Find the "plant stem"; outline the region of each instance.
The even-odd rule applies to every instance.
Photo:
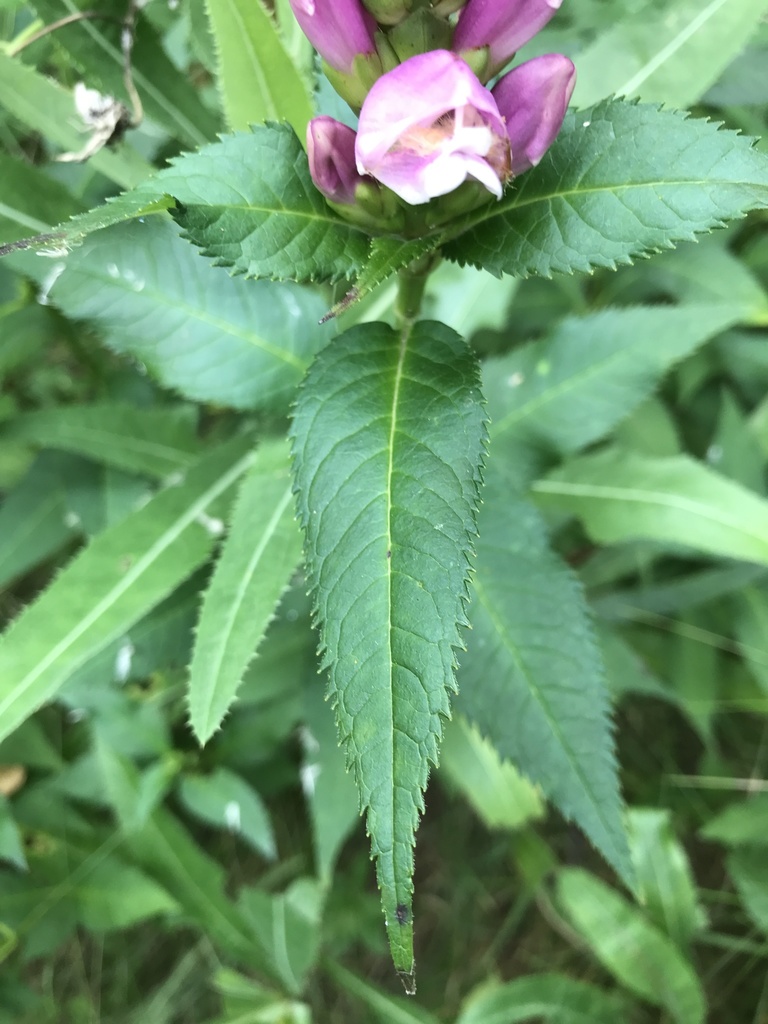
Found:
[[[400,270],[398,276],[398,292],[395,304],[395,312],[398,323],[402,327],[407,327],[413,324],[418,318],[427,282],[430,275],[437,266],[441,258],[439,253],[430,253],[414,261],[406,267]]]

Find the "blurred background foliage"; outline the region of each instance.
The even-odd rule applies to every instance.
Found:
[[[7,624],[60,574],[75,552],[162,551],[89,649],[72,672],[54,649],[47,660],[63,681],[57,700],[21,724],[0,746],[0,1021],[4,1024],[298,1024],[360,1021],[510,1024],[514,1021],[759,1024],[768,1020],[768,527],[761,502],[768,480],[768,218],[757,214],[709,238],[615,273],[517,282],[443,265],[432,282],[426,310],[468,336],[489,362],[488,390],[535,381],[524,397],[541,412],[527,420],[556,470],[534,487],[558,549],[578,572],[594,613],[617,714],[617,737],[639,901],[625,893],[581,835],[548,810],[537,791],[457,714],[447,730],[439,768],[431,782],[417,856],[419,997],[405,1001],[391,972],[365,837],[322,695],[304,580],[294,576],[222,731],[201,751],[188,729],[185,690],[199,603],[234,498],[239,435],[277,435],[305,363],[328,335],[314,325],[333,297],[328,290],[231,279],[179,240],[170,219],[109,229],[70,254],[16,254],[0,263],[0,617]],[[119,37],[126,0],[0,2],[0,244],[43,230],[137,182],[174,154],[200,146],[231,125],[275,113],[230,72],[237,42],[222,11],[239,12],[237,0],[151,0],[136,13],[133,77],[146,115],[140,126],[84,164],[55,162],[55,154],[84,145],[71,94],[78,81],[130,103]],[[569,0],[535,47],[573,54],[579,70],[578,104],[617,91],[709,116],[748,133],[768,137],[768,4],[753,0]],[[312,56],[278,0],[284,52],[309,83]],[[393,292],[387,285],[342,318],[341,326],[388,316]],[[39,29],[80,10],[105,14],[32,39]],[[38,606],[40,623],[67,612],[60,587]],[[616,424],[609,439],[581,454],[600,415]],[[156,489],[192,467],[170,503]],[[75,582],[86,600],[93,559]],[[272,345],[288,355],[277,368],[263,355]],[[320,82],[321,107],[337,112],[331,91]],[[608,508],[594,490],[608,483],[615,495]],[[205,538],[187,535],[193,520],[206,525]]]

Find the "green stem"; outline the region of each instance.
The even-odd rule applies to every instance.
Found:
[[[440,261],[440,253],[431,253],[414,261],[406,267],[400,270],[398,276],[398,292],[395,304],[395,313],[399,326],[404,328],[413,324],[418,318],[427,282],[431,273],[437,266]]]

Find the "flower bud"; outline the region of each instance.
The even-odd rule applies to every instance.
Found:
[[[490,51],[490,75],[500,70],[520,48],[548,23],[560,7],[562,0],[469,0],[460,15],[453,41],[453,48],[457,53],[487,47]]]
[[[339,204],[351,204],[355,202],[355,191],[364,178],[358,173],[355,162],[355,142],[356,134],[353,129],[329,116],[320,116],[310,121],[307,130],[307,151],[311,176],[319,191],[328,199]]]
[[[494,89],[492,94],[505,121],[511,147],[513,176],[519,175],[539,162],[560,131],[576,80],[576,69],[568,58],[559,54],[550,54],[535,58],[516,67],[501,79]]]
[[[375,52],[374,34],[376,30],[375,20],[362,6],[359,0],[288,0],[302,30],[315,48],[331,67],[343,73],[350,73],[356,56],[360,54],[371,54]]]
[[[493,96],[479,81],[465,62],[447,50],[435,50],[412,57],[380,78],[373,86],[361,109],[355,152],[358,172],[371,176],[389,188],[408,204],[419,205],[452,192],[468,179],[475,179],[499,199],[510,174],[509,143],[504,123]]]

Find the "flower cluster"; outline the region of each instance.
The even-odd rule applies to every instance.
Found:
[[[453,193],[466,197],[465,208],[501,195],[507,182],[538,163],[559,132],[575,82],[575,67],[565,55],[549,54],[524,62],[501,77],[491,89],[485,86],[554,15],[563,0],[405,0],[289,0],[303,30],[323,58],[329,80],[359,114],[357,132],[325,115],[312,120],[308,129],[307,146],[312,177],[320,192],[342,212],[384,227],[398,212]],[[423,53],[425,38],[433,45]]]

